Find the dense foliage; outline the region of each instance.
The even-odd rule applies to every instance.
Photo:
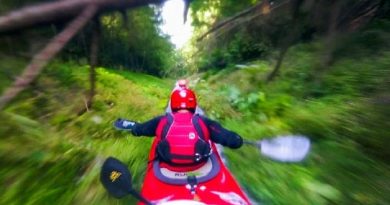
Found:
[[[389,184],[388,159],[390,155],[386,148],[390,143],[388,139],[389,115],[388,100],[389,88],[387,80],[390,75],[390,54],[387,49],[375,55],[355,57],[359,51],[339,59],[323,77],[322,81],[316,81],[315,73],[310,69],[318,63],[317,53],[321,51],[321,42],[302,44],[291,49],[286,58],[280,77],[272,83],[264,84],[264,78],[271,69],[270,62],[264,61],[249,62],[245,65],[239,65],[240,69],[233,68],[215,73],[209,72],[197,77],[205,80],[197,85],[202,104],[209,115],[224,122],[225,125],[247,138],[256,139],[288,134],[302,134],[311,138],[313,145],[309,159],[300,165],[280,164],[259,157],[252,148],[244,147],[237,151],[229,151],[228,155],[234,163],[229,163],[235,174],[246,187],[253,198],[266,204],[385,204],[389,199],[386,194],[390,191],[385,184]]]
[[[242,62],[265,54],[268,48],[268,42],[254,40],[254,36],[249,33],[244,32],[240,29],[234,28],[231,32],[227,33],[223,32],[210,39],[204,40],[201,42],[196,42],[196,48],[200,51],[195,59],[195,63],[199,70],[204,71],[213,68],[224,68],[229,64]],[[217,23],[239,12],[248,7],[252,6],[257,2],[252,0],[238,1],[198,1],[193,2],[191,7],[194,12],[192,13],[193,23],[195,30],[196,36],[200,36]],[[261,34],[256,37],[262,38]]]
[[[120,13],[105,15],[100,18],[101,24],[101,37],[99,53],[99,64],[103,66],[114,67],[121,69],[130,69],[134,71],[138,71],[158,75],[163,75],[165,70],[167,70],[174,66],[175,55],[173,46],[169,41],[169,37],[162,34],[158,26],[161,22],[156,14],[157,8],[149,8],[131,10],[127,12],[125,17]],[[89,39],[91,35],[91,28],[89,28],[72,42],[65,51],[68,58],[78,60],[80,55],[86,56],[89,52]]]
[[[160,15],[160,8],[156,6],[134,9],[123,12],[119,12],[109,13],[99,17],[96,21],[100,22],[100,33],[98,57],[98,64],[116,69],[125,69],[147,73],[160,76],[166,75],[167,71],[174,67],[177,56],[174,52],[174,47],[167,36],[161,32],[159,27],[162,22]],[[25,30],[23,32],[17,31],[0,35],[0,53],[3,54],[21,55],[30,57],[44,47],[44,46],[52,37],[61,32],[68,22],[57,22],[55,23]],[[82,64],[89,62],[90,55],[91,39],[93,28],[93,21],[86,27],[65,47],[60,56],[64,60],[76,61]],[[0,8],[6,11],[19,8],[32,3],[41,3],[46,1],[40,1],[36,0],[27,2],[21,1],[6,1],[1,3]]]
[[[312,0],[276,1],[261,0],[257,1],[198,1],[193,3],[193,16],[197,40],[193,42],[197,49],[194,62],[200,70],[219,69],[225,68],[230,64],[236,64],[255,59],[266,59],[271,58],[283,60],[284,55],[291,46],[303,42],[309,42],[316,39],[323,39],[328,46],[324,48],[321,63],[315,67],[325,68],[331,64],[335,55],[333,55],[338,43],[360,29],[373,19],[388,19],[390,2],[378,0],[370,1],[361,0],[335,1],[316,1]]]

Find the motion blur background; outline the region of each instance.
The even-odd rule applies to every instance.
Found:
[[[390,105],[390,0],[209,0],[171,1],[164,7],[161,0],[102,0],[97,3],[93,0],[0,0],[0,204],[136,204],[135,200],[129,197],[119,200],[110,197],[99,182],[99,173],[103,160],[109,156],[114,156],[126,163],[133,174],[136,190],[141,188],[152,138],[134,138],[130,134],[115,131],[111,124],[118,116],[140,122],[163,113],[175,80],[179,78],[188,79],[207,115],[247,139],[255,140],[287,134],[301,134],[310,138],[313,145],[309,156],[305,161],[295,164],[278,163],[263,157],[254,148],[245,146],[238,150],[225,150],[229,168],[251,198],[262,204],[390,204],[390,198]]]

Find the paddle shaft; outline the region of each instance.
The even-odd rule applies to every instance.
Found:
[[[261,144],[259,142],[245,139],[243,139],[243,143],[249,145],[254,146],[260,149],[261,148]]]
[[[142,202],[147,205],[155,205],[153,204],[142,196],[140,193],[132,189],[128,191],[130,192],[129,193]]]

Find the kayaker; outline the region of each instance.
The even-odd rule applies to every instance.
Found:
[[[177,81],[171,93],[172,94],[175,90],[188,89],[188,81],[184,79],[181,79]],[[204,115],[204,111],[198,106],[196,106],[195,110],[195,114]],[[166,113],[172,113],[172,110],[170,105],[170,101],[169,99],[168,105],[166,109]]]
[[[135,136],[155,136],[159,138],[159,143],[156,148],[157,157],[158,159],[171,165],[192,165],[206,161],[211,152],[210,141],[220,144],[227,147],[235,149],[241,147],[243,143],[242,137],[236,133],[224,128],[217,122],[195,112],[197,108],[197,100],[194,92],[185,86],[180,86],[172,91],[170,98],[170,107],[172,112],[162,116],[158,116],[148,121],[142,123],[138,123],[133,121],[121,119],[116,120],[114,125],[117,129],[128,130]]]

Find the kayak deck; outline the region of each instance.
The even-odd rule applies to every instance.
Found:
[[[185,172],[173,171],[159,166],[158,160],[148,164],[147,171],[144,179],[144,183],[142,189],[142,195],[149,200],[155,203],[158,203],[175,200],[192,200],[202,202],[206,204],[227,205],[249,205],[250,203],[248,199],[232,175],[223,163],[221,158],[214,144],[212,144],[213,153],[207,163],[203,166],[192,171]],[[150,154],[149,159],[153,159],[156,142],[154,142]],[[144,204],[140,202],[139,205]]]

